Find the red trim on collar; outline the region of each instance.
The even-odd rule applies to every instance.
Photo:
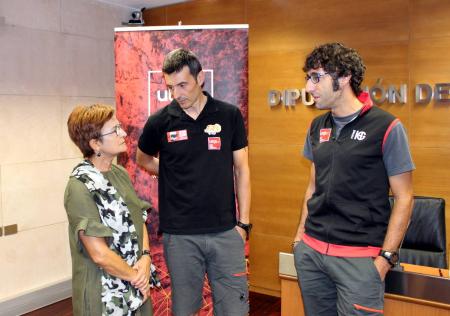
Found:
[[[361,115],[369,110],[373,105],[373,103],[368,93],[366,92],[361,92],[359,96],[357,97],[360,102],[363,103],[363,107],[360,113],[360,115]]]

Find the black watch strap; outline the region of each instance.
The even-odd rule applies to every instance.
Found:
[[[150,256],[151,255],[149,250],[143,250],[141,255],[143,256],[146,255]]]
[[[251,223],[247,224],[241,223],[243,222],[238,221],[237,223],[237,227],[238,226],[246,231],[246,238],[248,241],[250,234],[251,230],[253,225]]]
[[[388,261],[388,262],[391,266],[392,267],[396,266],[398,264],[399,256],[397,252],[393,251],[380,250],[379,256],[383,257],[384,259]]]

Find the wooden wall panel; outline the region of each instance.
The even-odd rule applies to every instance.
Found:
[[[284,236],[265,234],[258,232],[253,232],[250,244],[251,251],[250,266],[250,273],[249,278],[251,290],[265,294],[280,296],[279,290],[280,288],[280,281],[278,277],[278,254],[280,251],[287,252],[292,252],[291,248],[292,238]],[[272,219],[274,224],[276,223],[276,219]]]
[[[411,43],[411,66],[410,70],[411,80],[411,87],[419,83],[426,83],[433,86],[437,83],[441,83],[450,82],[450,37],[445,37],[413,40]],[[414,127],[411,134],[411,145],[422,147],[443,147],[450,148],[450,103],[445,104],[433,102],[427,105],[414,104],[412,115],[412,123]],[[450,15],[450,5],[448,12]],[[449,21],[448,27],[450,27]]]
[[[304,142],[307,129],[312,120],[319,112],[313,107],[308,107],[299,103],[294,107],[286,107],[281,104],[275,107],[268,106],[268,93],[271,89],[280,90],[291,88],[300,89],[304,87],[304,74],[301,70],[300,61],[301,55],[293,50],[289,52],[271,53],[250,53],[249,66],[250,72],[249,83],[249,110],[250,126],[249,137],[250,143],[287,144],[296,144],[301,147]]]
[[[195,24],[237,24],[246,23],[245,1],[239,0],[199,0],[182,3],[167,7],[167,25],[175,25],[181,20],[183,25]]]
[[[309,170],[309,162],[305,159],[301,157],[301,147],[294,145],[264,144],[251,144],[250,157],[252,161],[252,218],[255,227],[258,227],[257,232],[274,235],[287,236],[291,236],[296,232],[293,223],[298,222],[301,207],[302,195],[297,193],[302,192],[303,188],[302,184],[308,180]],[[264,160],[259,158],[264,156]]]
[[[416,83],[450,82],[450,2],[438,0],[369,0],[365,1],[317,0],[196,0],[185,3],[166,7],[165,20],[167,24],[175,24],[180,20],[185,24],[249,23],[249,125],[250,161],[253,197],[251,214],[254,227],[251,242],[251,271],[250,282],[252,289],[264,293],[275,294],[281,289],[278,277],[278,251],[288,251],[300,216],[300,209],[309,173],[309,162],[301,156],[306,131],[312,119],[321,112],[312,107],[307,107],[299,103],[293,109],[280,106],[271,109],[266,102],[269,89],[304,88],[304,75],[301,70],[305,57],[316,45],[331,41],[340,41],[358,50],[362,55],[367,67],[366,78],[363,85],[373,86],[379,77],[383,79],[382,86],[408,84],[408,104],[384,104],[380,107],[399,117],[409,132],[413,156],[417,169],[414,173],[415,194],[444,197],[450,206],[450,105],[433,104],[422,106],[414,104],[413,88]],[[447,228],[450,226],[449,206],[447,206]],[[450,242],[450,227],[446,235]]]
[[[450,240],[449,236],[450,230],[450,169],[450,148],[446,147],[427,148],[425,147],[412,147],[412,152],[417,169],[415,170],[413,178],[414,182],[414,190],[417,195],[440,197],[446,199],[446,218],[447,240],[447,245],[450,246]],[[450,140],[449,133],[445,137],[449,142]],[[432,121],[429,128],[433,125]]]
[[[304,48],[309,48],[321,43],[331,41],[343,41],[350,45],[357,43],[379,42],[408,40],[408,16],[405,12],[408,8],[408,0],[394,0],[381,2],[376,0],[358,1],[349,1],[333,0],[321,1],[309,0],[297,1],[293,0],[285,1],[248,0],[248,21],[250,25],[252,49],[266,51],[280,51]]]
[[[159,7],[161,8],[157,8],[150,10],[146,10],[143,12],[143,16],[145,23],[145,25],[150,25],[155,26],[166,25],[167,23],[166,17],[167,17],[166,13],[167,9],[166,7]]]
[[[363,83],[363,87],[371,87],[375,85],[379,79],[382,79],[381,85],[386,89],[389,85],[393,85],[398,89],[402,83],[410,86],[409,79],[409,43],[405,40],[392,43],[386,43],[357,44],[353,46],[361,55],[367,67],[365,79]],[[404,104],[397,103],[391,104],[385,102],[380,107],[398,117],[409,132],[411,108],[411,102]],[[407,97],[411,100],[409,95]]]
[[[254,226],[253,235],[250,241],[251,254],[250,267],[252,289],[265,293],[279,289],[278,270],[278,255],[280,251],[290,252],[292,240],[299,219],[303,197],[304,184],[308,179],[310,163],[301,156],[301,146],[296,144],[284,144],[250,143],[250,154],[252,182],[252,211],[251,215]]]
[[[412,38],[416,39],[419,38],[448,37],[450,36],[450,21],[449,17],[450,11],[450,1],[436,0],[411,0],[410,10],[411,24],[410,33]]]

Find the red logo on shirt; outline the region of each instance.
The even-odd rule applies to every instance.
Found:
[[[331,134],[332,129],[330,128],[323,128],[325,129],[320,129],[320,139],[319,137],[320,143],[329,141]]]
[[[172,142],[187,140],[188,138],[187,130],[179,130],[177,131],[171,131],[167,132],[167,140],[169,143]]]
[[[221,138],[219,137],[208,137],[208,150],[220,150],[221,148]]]

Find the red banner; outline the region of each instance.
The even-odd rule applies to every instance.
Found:
[[[198,56],[206,76],[204,89],[216,98],[238,106],[242,113],[247,126],[248,116],[248,25],[217,25],[213,26],[144,27],[124,28],[115,29],[115,77],[117,116],[127,134],[127,153],[119,156],[118,163],[124,166],[128,171],[136,190],[141,198],[152,203],[154,210],[149,212],[148,225],[151,247],[152,259],[160,274],[162,288],[152,290],[152,299],[155,316],[170,315],[170,281],[164,261],[162,244],[157,235],[159,222],[158,217],[158,193],[157,180],[135,164],[137,142],[148,116],[171,102],[171,96],[165,85],[161,70],[164,56],[175,48],[186,48],[192,51]],[[200,315],[212,315],[211,293],[207,282],[205,282],[203,308]]]

